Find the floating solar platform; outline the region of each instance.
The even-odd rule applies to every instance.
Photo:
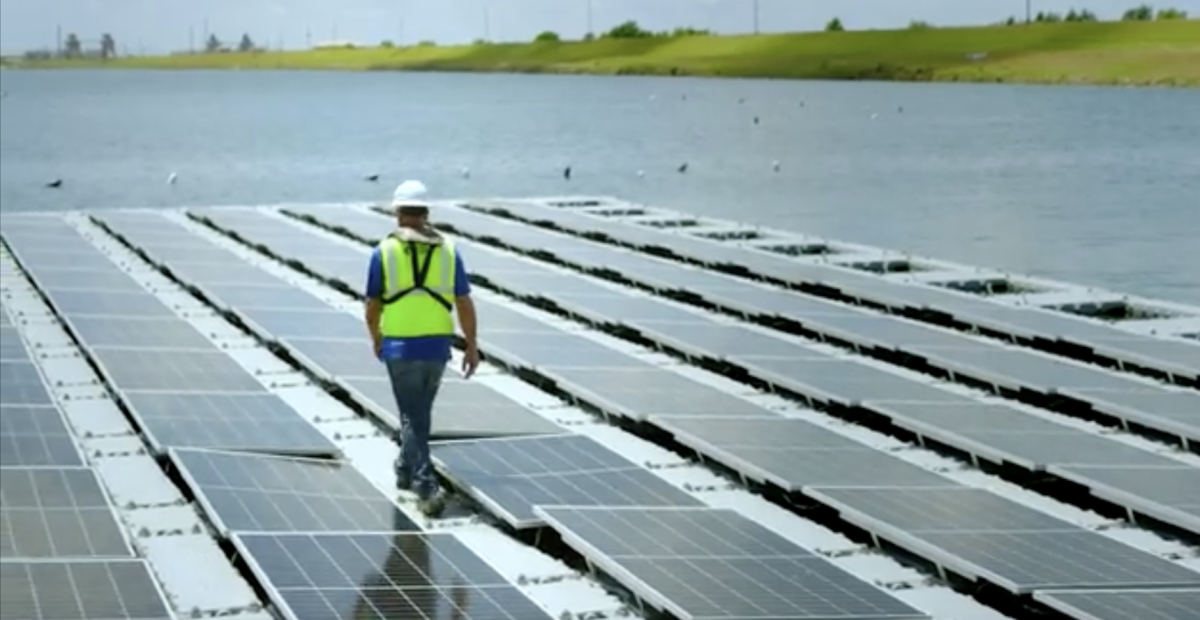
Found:
[[[316,618],[362,618],[430,620],[453,618],[464,620],[552,620],[552,616],[455,537],[452,533],[329,533],[237,534],[233,541],[253,571],[268,588],[268,593],[286,620],[308,620]]]
[[[536,516],[535,507],[543,505],[619,507],[703,506],[698,499],[641,466],[628,460],[591,438],[573,434],[443,443],[432,446],[432,456],[445,475],[514,529],[540,528],[546,525]]]
[[[223,533],[322,531],[350,532],[413,531],[418,529],[391,499],[348,463],[319,459],[286,458],[203,450],[171,449],[170,456],[211,521]]]
[[[612,508],[564,507],[539,507],[537,512],[572,547],[590,562],[638,595],[647,605],[682,619],[740,620],[865,619],[915,620],[928,617],[875,586],[860,580],[778,534],[730,510],[703,508]]]

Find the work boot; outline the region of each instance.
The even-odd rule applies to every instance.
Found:
[[[418,510],[427,517],[432,518],[436,518],[440,516],[445,507],[445,503],[443,495],[438,491],[426,497],[418,499],[417,506]]]
[[[396,486],[397,490],[406,492],[412,490],[412,483],[411,476],[405,472],[399,471],[396,474]]]

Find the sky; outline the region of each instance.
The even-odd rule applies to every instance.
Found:
[[[588,30],[589,4],[593,27],[598,33],[630,18],[653,30],[687,26],[725,33],[753,32],[756,0],[335,0],[50,0],[0,0],[0,50],[7,54],[55,47],[56,32],[75,33],[87,44],[98,40],[102,32],[112,33],[123,53],[162,53],[200,46],[206,31],[231,44],[245,34],[266,47],[303,48],[308,44],[335,40],[374,45],[384,40],[412,43],[423,39],[458,44],[481,38],[498,41],[527,41],[544,30],[553,30],[568,38],[578,38]],[[936,25],[988,24],[1025,13],[1025,0],[757,0],[759,29],[764,32],[819,30],[831,17],[839,17],[848,29],[898,28],[918,19]],[[1034,11],[1064,12],[1071,8],[1087,8],[1103,18],[1115,18],[1139,0],[1031,0]],[[1167,4],[1200,17],[1200,0],[1178,0]]]

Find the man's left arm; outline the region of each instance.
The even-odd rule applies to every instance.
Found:
[[[364,320],[375,351],[379,354],[382,344],[382,337],[380,329],[380,324],[382,312],[382,300],[383,290],[381,252],[378,246],[372,253],[369,263],[364,295]]]

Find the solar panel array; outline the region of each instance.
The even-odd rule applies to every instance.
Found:
[[[37,226],[5,225],[5,240],[38,288],[43,292],[128,407],[152,449],[160,452],[174,446],[264,450],[271,452],[329,455],[338,453],[335,445],[217,346],[156,297],[64,220],[49,219]],[[208,267],[218,263],[185,236],[164,231],[158,240],[190,253],[192,263]],[[5,361],[5,395],[21,393],[21,385],[33,385],[33,365],[15,367],[11,390]],[[155,218],[125,215],[143,229]],[[213,402],[224,404],[219,416],[213,416]]]
[[[1104,413],[1200,443],[1200,423],[1193,414],[1200,409],[1200,393],[1158,387],[1105,369],[1072,363],[1032,351],[979,340],[960,333],[885,314],[871,312],[795,292],[768,289],[754,283],[696,269],[687,269],[663,260],[464,209],[440,209],[438,217],[467,234],[496,237],[513,247],[547,254],[589,270],[612,272],[662,291],[681,290],[741,313],[790,319],[827,338],[853,343],[863,350],[915,355],[936,367],[974,379],[1014,389],[1030,389],[1049,395],[1065,395],[1085,402]],[[746,358],[753,356],[772,357],[777,364],[792,365],[779,359],[796,356],[783,344],[764,344],[768,339],[759,333],[735,327],[714,328],[711,323],[692,318],[684,321],[632,319],[608,314],[603,319],[621,318],[620,322],[657,340],[700,355],[751,363],[756,371],[771,374],[773,370]],[[1200,346],[1145,337],[1098,326],[1110,343],[1139,341],[1142,348],[1155,348],[1196,375],[1200,366]],[[545,290],[535,284],[543,277],[558,276],[560,272],[544,269],[521,280],[481,262],[478,272],[508,289],[557,300],[556,292]],[[929,391],[888,381],[884,373],[879,373],[870,381],[859,382],[896,399],[925,400],[935,397]],[[798,374],[776,375],[783,386],[815,389],[811,384],[796,385]],[[801,272],[810,265],[768,256],[788,263]],[[927,288],[936,295],[963,296],[953,292]],[[846,397],[868,396],[861,387]],[[579,308],[581,314],[595,316],[595,309]],[[841,272],[829,266],[813,266],[819,270]],[[853,279],[878,277],[854,273]],[[1000,304],[975,301],[1002,310]],[[567,299],[568,308],[581,306]],[[899,287],[920,290],[915,284]]]
[[[969,577],[988,580],[1016,593],[1064,587],[1173,586],[1194,584],[1200,575],[1151,554],[1031,510],[1004,498],[965,487],[882,452],[872,450],[804,421],[780,417],[748,403],[719,413],[708,396],[692,399],[690,382],[662,369],[638,366],[636,362],[623,370],[604,366],[542,370],[567,391],[619,415],[646,420],[673,433],[678,441],[752,478],[808,493],[833,506],[846,493],[859,502],[842,511],[852,521],[861,513],[878,520],[891,513],[892,496],[939,497],[920,503],[937,505],[969,493],[986,493],[987,511],[967,511],[969,531],[911,532],[874,519],[866,528],[900,546]],[[782,385],[833,403],[869,408],[928,436],[978,454],[1043,470],[1055,465],[1117,465],[1129,468],[1153,468],[1170,474],[1196,471],[1185,463],[1047,420],[1006,404],[988,404],[844,358],[827,356],[813,349],[780,341],[764,356],[731,349],[729,357]],[[470,242],[458,242],[474,256],[477,272],[503,286],[516,279],[534,283],[554,272]],[[629,301],[635,317],[655,314],[652,304],[662,304],[664,316],[676,307],[581,281],[576,292],[562,295],[576,299],[606,298],[614,311]],[[723,341],[736,342],[738,332],[758,336],[762,332],[721,324],[704,317],[688,316],[686,327],[671,326],[668,337],[713,342],[711,332],[721,330]],[[1178,511],[1153,511],[1154,491],[1134,491],[1123,500],[1110,492],[1107,497],[1183,528],[1192,523]],[[308,213],[353,230],[367,227],[372,215],[312,210]],[[1042,518],[1040,527],[1012,529],[993,521],[1000,514]],[[919,513],[916,524],[943,523],[942,514]],[[538,287],[517,291],[556,300],[559,294]],[[643,334],[657,336],[653,319],[637,323]],[[624,316],[615,313],[602,317],[607,322],[624,323]],[[829,315],[829,308],[819,308],[811,316]],[[1186,482],[1177,498],[1188,497]],[[1093,492],[1103,496],[1101,487],[1093,484]]]
[[[76,439],[19,331],[13,326],[6,309],[0,308],[0,364],[0,499],[0,581],[3,585],[0,620],[170,620],[173,616],[145,561],[136,557],[99,478],[84,460]],[[6,216],[0,233],[11,248],[16,237],[51,243],[65,233],[57,220]]]
[[[544,523],[535,515],[535,507],[542,505],[558,505],[615,507],[624,506],[703,506],[699,500],[641,466],[628,460],[589,437],[571,434],[549,436],[455,442],[432,446],[433,458],[443,472],[470,495],[515,529],[543,527]]]
[[[232,310],[259,336],[281,343],[300,363],[353,394],[377,416],[396,428],[395,399],[387,385],[386,370],[370,348],[361,319],[336,308],[320,298],[245,261],[241,256],[192,233],[186,228],[159,215],[100,214],[98,218],[200,291],[211,301]],[[492,389],[448,380],[444,383],[433,430],[435,436],[477,436],[558,432],[559,426]],[[366,275],[366,256],[360,249],[338,245],[319,237],[311,244],[307,233],[275,218],[253,210],[221,209],[196,212],[219,223],[236,224],[242,235],[275,248],[277,244],[300,250],[304,261],[327,265],[334,260],[339,269],[354,261],[355,284]],[[181,362],[191,366],[207,364],[213,357],[189,353]],[[246,397],[237,403],[226,401],[228,412],[246,410]],[[172,373],[170,360],[160,360],[159,373]],[[232,378],[219,378],[233,391]],[[195,405],[211,408],[211,403]]]
[[[802,261],[749,248],[717,243],[685,234],[672,234],[662,230],[599,217],[575,210],[524,203],[509,210],[525,221],[550,223],[561,229],[581,233],[601,234],[630,247],[664,249],[676,256],[707,265],[732,265],[772,279],[797,285],[819,286],[847,297],[904,311],[935,311],[965,324],[1026,338],[1037,338],[1050,343],[1067,343],[1096,355],[1154,368],[1182,377],[1200,386],[1200,349],[1187,343],[1135,334],[1079,318],[1040,309],[1008,306],[945,289],[887,280],[874,275],[827,264]],[[508,239],[507,231],[492,217],[493,235]],[[440,218],[466,218],[460,211]]]
[[[1034,598],[1048,606],[1072,617],[1088,620],[1190,620],[1195,618],[1200,607],[1200,588],[1183,588],[1177,589],[1129,590],[1085,590],[1036,593]]]
[[[875,619],[914,620],[928,617],[875,586],[861,580],[781,536],[731,510],[702,508],[635,508],[545,507],[537,509],[542,518],[563,536],[564,541],[598,565],[653,607],[682,619],[741,620],[757,618],[779,620],[820,618],[830,620]]]

